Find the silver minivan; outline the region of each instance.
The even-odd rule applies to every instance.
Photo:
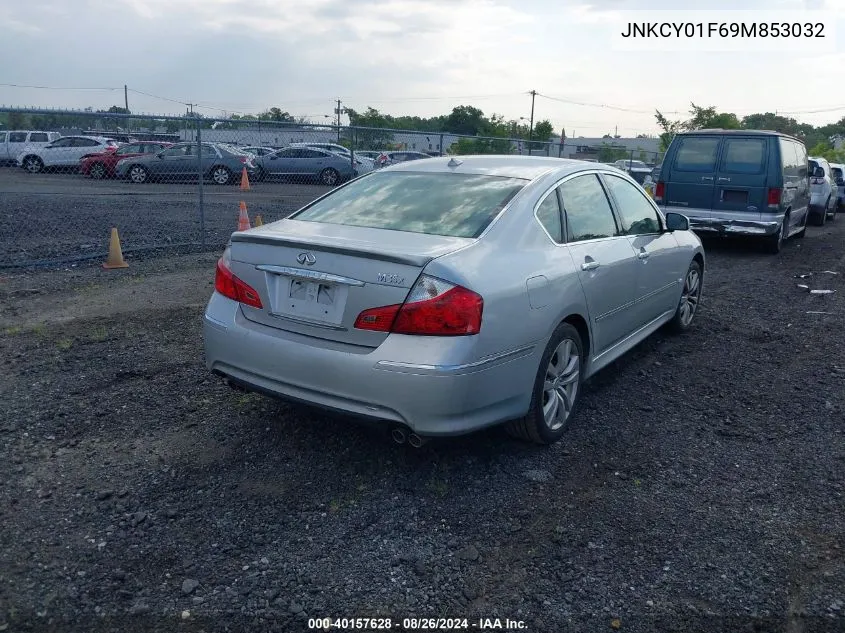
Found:
[[[837,207],[838,191],[834,176],[829,162],[821,157],[809,157],[808,161],[810,180],[810,193],[809,216],[816,225],[823,226],[828,218],[835,218]]]

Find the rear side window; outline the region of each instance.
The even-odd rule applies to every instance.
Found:
[[[715,170],[716,158],[721,137],[716,136],[708,137],[687,137],[681,138],[673,167],[680,171],[703,172],[711,172]]]
[[[759,138],[726,138],[721,163],[721,171],[730,173],[745,174],[758,174],[763,173],[766,160],[767,139]]]
[[[30,133],[30,142],[48,142],[48,133]]]
[[[21,143],[26,142],[27,134],[24,132],[13,132],[9,134],[9,143]]]
[[[546,197],[537,209],[537,218],[551,238],[557,243],[561,243],[563,234],[560,209],[556,191],[552,190]]]
[[[338,189],[292,217],[297,220],[458,237],[478,237],[507,204],[528,182],[522,179],[482,175],[438,173],[388,172],[378,171]]]
[[[571,242],[612,237],[618,235],[618,228],[611,207],[604,190],[595,174],[590,174],[576,177],[562,184],[559,188],[565,213],[567,230],[567,240]]]
[[[805,179],[808,175],[808,160],[806,146],[796,142],[792,142],[793,149],[794,149],[797,162],[799,169],[799,176]]]
[[[819,163],[818,162],[813,160],[808,160],[809,173],[811,176],[815,173],[816,169],[820,167]]]
[[[0,132],[0,143],[5,143],[6,139],[6,133],[4,132]]]

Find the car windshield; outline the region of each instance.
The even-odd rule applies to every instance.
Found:
[[[510,200],[529,182],[523,179],[494,176],[440,173],[391,172],[375,172],[351,183],[326,196],[292,217],[297,220],[458,237],[478,237]]]

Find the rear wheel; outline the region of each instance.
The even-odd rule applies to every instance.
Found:
[[[824,226],[826,222],[827,218],[827,207],[829,203],[829,199],[821,208],[816,215],[815,220],[815,224],[818,226]]]
[[[780,252],[784,243],[788,237],[790,217],[787,213],[780,228],[775,234],[765,238],[765,249],[768,253],[775,254]]]
[[[44,163],[39,157],[35,156],[29,156],[24,159],[23,163],[23,168],[30,173],[38,173],[44,170]]]
[[[561,323],[553,333],[543,355],[535,379],[532,397],[528,413],[523,418],[509,422],[506,427],[508,433],[518,438],[539,444],[551,444],[559,440],[565,432],[572,417],[577,409],[580,399],[581,386],[583,381],[583,344],[579,332],[570,323]]]
[[[671,329],[677,332],[682,332],[688,329],[691,325],[695,316],[700,300],[702,288],[702,269],[701,265],[697,260],[693,260],[690,265],[684,279],[684,283],[680,300],[675,314],[669,324]]]
[[[89,169],[89,174],[91,178],[96,179],[101,179],[105,178],[106,174],[106,169],[103,163],[97,162],[92,165]]]
[[[134,165],[129,168],[128,173],[128,177],[130,181],[136,184],[142,184],[148,181],[149,177],[149,174],[146,168],[140,165]]]
[[[340,177],[338,171],[332,168],[327,168],[320,172],[319,177],[320,182],[324,185],[328,186],[332,186],[336,185],[339,181]]]
[[[215,184],[220,185],[226,185],[230,182],[232,178],[232,174],[229,169],[223,166],[218,166],[213,168],[211,174],[211,179]]]

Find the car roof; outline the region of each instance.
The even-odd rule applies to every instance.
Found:
[[[786,137],[804,143],[798,138],[788,134],[772,130],[729,129],[711,128],[705,129],[693,130],[676,133],[680,136],[693,135],[721,135],[776,136]]]
[[[465,155],[449,157],[435,157],[422,161],[408,161],[389,166],[380,171],[401,171],[435,173],[456,173],[510,177],[533,180],[551,171],[559,171],[561,176],[585,169],[597,169],[596,164],[572,159],[515,155]],[[453,160],[460,161],[457,166],[451,168],[450,164]]]

